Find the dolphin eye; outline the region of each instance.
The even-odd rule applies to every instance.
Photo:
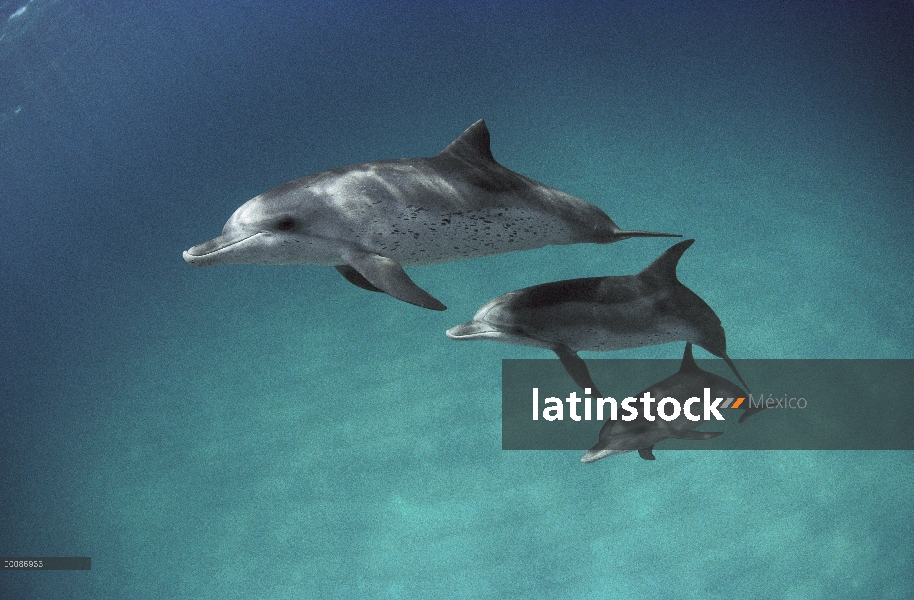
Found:
[[[276,222],[275,229],[282,231],[288,231],[292,230],[296,228],[296,221],[291,218],[287,217],[283,218]]]

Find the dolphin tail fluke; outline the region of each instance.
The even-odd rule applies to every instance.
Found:
[[[371,287],[362,284],[361,280],[350,273],[347,268],[337,269],[351,282],[366,289],[376,288],[400,300],[425,308],[443,311],[447,307],[413,282],[400,265],[395,260],[375,254],[352,249],[342,253],[341,258],[359,274]]]
[[[747,385],[737,370],[734,364],[730,358],[726,353],[722,357],[734,373],[741,383],[744,389],[748,392],[750,391]]]
[[[563,366],[575,382],[582,388],[591,388],[591,394],[599,397],[603,397],[592,380],[585,362],[570,348],[560,343],[553,349],[558,356]]]

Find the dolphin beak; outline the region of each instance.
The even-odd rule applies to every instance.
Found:
[[[463,340],[487,338],[498,332],[497,330],[483,322],[475,321],[470,321],[454,327],[446,331],[446,335],[451,338],[457,340]]]
[[[596,451],[592,449],[587,451],[580,459],[582,463],[591,463],[596,461],[606,456],[609,453],[605,451]]]
[[[584,453],[580,459],[582,463],[592,463],[611,455],[627,453],[633,450],[615,450],[606,448],[604,443],[600,443]]]
[[[213,239],[193,247],[183,252],[183,257],[186,262],[193,266],[208,266],[222,262],[217,255],[231,247],[251,239],[262,233],[261,231],[256,233],[247,235],[242,237],[234,236],[219,236]]]
[[[592,448],[585,452],[580,459],[582,463],[589,463],[597,461],[608,456],[627,453],[637,450],[638,442],[623,434],[620,436],[611,434],[610,437],[601,439]]]

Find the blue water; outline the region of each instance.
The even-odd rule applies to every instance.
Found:
[[[739,358],[914,358],[914,5],[908,2],[763,3],[752,8],[715,2],[318,2],[152,2],[0,1],[0,556],[92,556],[91,572],[0,572],[1,598],[914,598],[914,455],[902,452],[662,452],[650,463],[631,453],[582,466],[577,452],[505,452],[500,449],[500,359],[548,357],[540,350],[485,342],[455,343],[443,334],[490,298],[520,287],[564,278],[635,273],[670,245],[663,239],[550,248],[409,270],[415,281],[450,307],[439,314],[356,288],[328,267],[187,266],[180,252],[217,235],[228,217],[244,200],[295,177],[369,159],[434,155],[478,118],[487,119],[495,158],[507,167],[598,205],[624,228],[677,232],[698,240],[680,262],[679,278],[712,305],[727,329],[729,355]],[[621,353],[620,357],[679,357],[681,343]]]

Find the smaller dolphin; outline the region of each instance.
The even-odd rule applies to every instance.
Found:
[[[637,275],[587,278],[551,282],[514,291],[491,300],[481,307],[471,321],[451,328],[445,334],[456,340],[490,339],[513,344],[546,348],[555,352],[574,381],[583,388],[589,387],[598,392],[584,361],[577,355],[577,351],[608,351],[682,341],[693,343],[724,359],[742,383],[748,389],[726,352],[726,338],[720,319],[706,303],[677,279],[676,270],[680,257],[696,240],[688,239],[673,246]]]
[[[673,438],[695,440],[707,440],[722,434],[722,432],[705,432],[693,431],[702,421],[691,421],[683,414],[671,421],[666,421],[656,415],[654,421],[647,420],[640,412],[638,417],[630,422],[608,419],[600,431],[599,442],[582,456],[581,461],[585,463],[594,462],[607,456],[638,450],[640,457],[646,460],[654,460],[653,446],[664,439]],[[687,342],[680,369],[677,373],[655,384],[638,394],[639,398],[647,392],[659,400],[668,396],[683,402],[690,397],[701,397],[705,388],[710,388],[711,397],[741,397],[746,394],[729,380],[700,369],[693,359],[692,344]],[[747,409],[740,418],[740,422],[751,412],[761,409]]]

